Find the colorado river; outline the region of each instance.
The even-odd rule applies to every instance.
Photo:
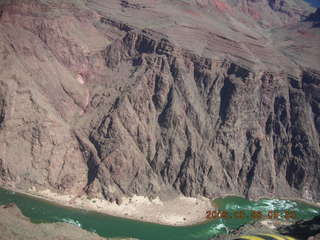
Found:
[[[221,218],[197,225],[182,227],[174,227],[137,221],[110,216],[91,211],[64,207],[44,200],[6,190],[0,188],[0,205],[11,203],[15,203],[20,209],[24,215],[28,217],[35,223],[66,222],[76,225],[91,232],[95,232],[104,237],[131,237],[143,240],[161,240],[165,239],[176,240],[206,240],[220,233],[223,233],[238,226],[254,220],[249,217],[241,219],[239,218],[233,218],[227,219]],[[291,211],[297,213],[297,219],[308,219],[320,214],[320,208],[300,202],[286,200],[264,199],[254,202],[238,197],[227,197],[214,200],[215,204],[222,210],[227,211],[231,216],[234,211],[242,210],[249,213],[252,211],[259,211],[263,213],[270,211]]]

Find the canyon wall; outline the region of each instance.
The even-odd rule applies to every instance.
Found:
[[[211,198],[227,194],[236,194],[255,199],[261,197],[296,197],[312,200],[320,200],[319,158],[320,104],[320,71],[315,67],[307,67],[293,60],[270,43],[272,39],[261,33],[259,25],[255,25],[256,32],[245,33],[234,31],[244,41],[222,35],[205,32],[208,45],[202,55],[191,46],[203,44],[196,34],[189,48],[179,42],[183,40],[183,35],[174,35],[169,28],[162,32],[139,27],[140,22],[128,22],[107,16],[104,7],[90,4],[102,4],[98,1],[90,1],[89,5],[72,3],[10,1],[1,7],[0,32],[1,65],[0,76],[0,181],[2,185],[9,185],[24,189],[35,187],[39,189],[49,188],[62,193],[85,194],[102,197],[112,201],[120,201],[122,196],[129,196],[133,194],[164,198],[182,194],[188,196],[202,195]],[[139,8],[123,3],[118,9],[144,12],[143,4]],[[308,31],[319,31],[314,28],[308,26]]]

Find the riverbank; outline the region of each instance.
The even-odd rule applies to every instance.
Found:
[[[123,197],[121,204],[112,203],[106,200],[93,198],[89,199],[85,196],[80,197],[73,195],[63,195],[55,193],[49,190],[38,191],[34,188],[24,191],[11,187],[2,186],[3,188],[38,198],[50,201],[63,206],[95,211],[103,214],[147,222],[173,226],[187,226],[202,223],[206,221],[206,211],[214,208],[213,207],[211,200],[203,197],[196,198],[192,198],[181,196],[172,200],[162,201],[158,198],[150,200],[146,197],[141,196]]]
[[[186,227],[173,227],[168,225],[158,224],[152,224],[133,217],[137,220],[129,220],[126,218],[113,217],[106,214],[98,214],[99,211],[91,211],[83,210],[75,205],[76,200],[72,201],[71,196],[68,205],[59,203],[59,201],[51,201],[46,197],[34,197],[35,193],[26,195],[5,190],[0,187],[0,205],[16,204],[24,215],[30,219],[33,223],[50,223],[63,222],[75,225],[85,230],[96,233],[107,238],[133,238],[147,240],[161,240],[165,239],[178,240],[192,240],[215,239],[216,235],[223,234],[226,229],[228,233],[232,230],[251,223],[251,215],[248,211],[245,218],[240,219],[231,217],[222,221],[208,221],[202,224],[197,224]],[[245,211],[249,209],[252,211],[268,211],[269,207],[277,211],[282,211],[286,209],[291,209],[291,205],[302,220],[308,220],[320,214],[320,209],[316,209],[308,205],[287,201],[280,202],[276,199],[265,200],[261,200],[257,202],[251,202],[238,197],[228,197],[216,202],[223,209],[230,211],[236,210],[241,211]],[[276,230],[278,224],[284,224],[276,219],[267,221],[259,221],[265,229]],[[90,208],[82,207],[85,210]],[[47,195],[52,192],[48,191]]]
[[[118,238],[114,239],[110,238],[105,238],[101,237],[96,233],[87,231],[71,224],[63,223],[49,223],[35,224],[31,222],[29,218],[25,217],[21,212],[19,208],[14,204],[10,204],[8,205],[0,206],[0,240],[17,240],[21,239],[26,240],[43,240],[41,239],[52,240],[62,239],[69,240],[75,240],[79,239],[84,240],[137,240],[139,239],[127,238]]]

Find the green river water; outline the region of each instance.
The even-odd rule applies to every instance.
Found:
[[[221,218],[196,225],[183,227],[174,227],[131,220],[100,214],[96,212],[60,206],[51,202],[6,190],[0,188],[0,205],[11,203],[15,203],[20,209],[24,215],[28,217],[35,223],[66,222],[76,225],[89,231],[95,232],[104,237],[131,237],[143,240],[206,240],[218,234],[223,233],[231,229],[254,220],[250,216],[251,211],[259,211],[266,213],[271,210],[286,211],[284,210],[294,211],[297,215],[297,219],[309,219],[316,215],[320,215],[320,208],[300,202],[286,200],[268,199],[262,199],[256,202],[247,200],[239,197],[228,197],[216,199],[213,201],[222,210],[227,210],[229,215],[233,216],[232,213],[242,210],[247,214],[245,218],[240,219],[235,217],[224,219]]]

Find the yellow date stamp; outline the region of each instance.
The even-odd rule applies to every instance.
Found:
[[[297,215],[295,211],[291,211],[287,210],[283,211],[277,211],[275,210],[269,211],[266,213],[261,212],[263,211],[236,211],[216,210],[209,210],[207,211],[206,212],[206,218],[211,220],[216,219],[242,219],[249,218],[257,220],[264,219],[284,219],[288,220],[297,218]]]

